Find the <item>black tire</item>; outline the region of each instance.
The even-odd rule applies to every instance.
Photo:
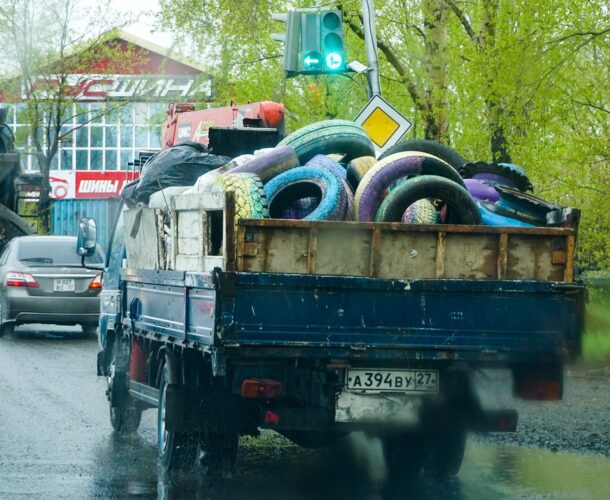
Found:
[[[362,127],[350,121],[344,120],[328,120],[315,123],[298,130],[289,135],[280,142],[278,146],[289,145],[294,149],[301,163],[305,163],[318,154],[331,154],[335,153],[344,155],[342,162],[348,162],[355,158],[362,156],[374,156],[375,152],[373,143]]]
[[[395,435],[395,434],[381,437],[388,478],[388,482],[392,484],[399,484],[403,483],[411,478],[418,476],[422,469],[424,461],[423,453],[424,447],[422,433],[411,432]]]
[[[341,179],[335,174],[329,170],[317,167],[302,167],[285,172],[265,185],[265,191],[269,204],[270,217],[277,217],[293,204],[295,200],[311,197],[315,197],[320,199],[318,206],[303,219],[306,220],[343,220],[346,214],[347,206],[347,194]]]
[[[466,439],[466,432],[458,425],[457,427],[436,429],[432,432],[419,431],[387,436],[382,439],[384,455],[389,483],[400,484],[417,477],[423,472],[440,481],[446,480],[458,473],[463,462]]]
[[[435,429],[433,432],[429,432],[425,440],[425,444],[423,465],[423,469],[436,479],[441,480],[447,479],[458,474],[462,464],[464,456],[466,441],[466,433],[459,425],[455,427]]]
[[[251,173],[237,173],[229,172],[220,176],[215,180],[215,184],[223,188],[223,190],[233,192],[235,196],[235,218],[236,222],[240,219],[252,219],[267,218],[269,214],[267,200],[261,179],[258,175]]]
[[[113,428],[118,434],[132,434],[138,430],[141,420],[142,409],[136,400],[131,397],[128,392],[129,376],[129,350],[124,341],[118,338],[114,341],[112,359],[109,368],[109,374],[107,378],[108,385],[109,409],[110,421]]]
[[[2,337],[5,335],[13,335],[15,331],[15,323],[4,323],[0,325],[0,337]]]
[[[459,224],[476,225],[482,223],[480,212],[476,203],[466,189],[451,181],[442,177],[425,175],[401,181],[390,191],[377,211],[376,222],[400,222],[407,208],[416,201],[425,198],[443,200],[447,206],[447,213],[444,222],[448,224]]]
[[[198,443],[196,435],[191,433],[171,431],[167,430],[165,426],[166,400],[166,389],[171,380],[169,364],[166,362],[163,368],[159,389],[159,403],[157,415],[157,436],[159,452],[159,462],[162,468],[167,471],[180,470],[186,470],[194,466]]]
[[[355,197],[355,209],[357,220],[364,222],[374,221],[378,210],[387,191],[403,178],[424,175],[433,175],[446,178],[463,187],[464,183],[458,172],[446,162],[426,153],[410,152],[403,152],[391,155],[378,162],[368,170],[360,182]]]
[[[232,169],[229,173],[253,173],[258,175],[263,182],[266,182],[285,171],[299,166],[299,160],[291,147],[287,146],[277,147],[267,153],[257,156],[246,162]]]
[[[347,181],[353,189],[355,191],[364,176],[377,161],[374,156],[365,156],[363,157],[355,158],[347,164],[346,179]]]
[[[96,323],[86,323],[82,325],[83,333],[83,335],[88,338],[92,337],[96,337],[97,335],[98,324]]]
[[[234,468],[236,460],[239,441],[239,436],[237,431],[209,433],[202,433],[197,437],[196,452],[196,464],[201,467],[208,478],[212,479],[223,478],[229,476]]]
[[[533,186],[522,167],[514,164],[502,163],[483,162],[482,161],[464,164],[459,170],[460,174],[465,178],[471,178],[492,181],[497,184],[515,188],[523,192],[528,191],[533,192]]]
[[[391,155],[399,152],[416,151],[430,154],[436,156],[450,165],[458,171],[467,161],[461,155],[451,148],[438,142],[431,140],[422,140],[410,140],[398,143],[386,150],[379,158],[379,160]]]

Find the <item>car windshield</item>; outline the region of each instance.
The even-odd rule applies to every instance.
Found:
[[[18,260],[29,266],[81,266],[81,258],[75,251],[76,242],[71,240],[60,240],[50,241],[46,239],[24,241],[20,242],[18,252]],[[91,264],[103,264],[103,255],[99,245],[94,255],[85,259],[86,263]]]

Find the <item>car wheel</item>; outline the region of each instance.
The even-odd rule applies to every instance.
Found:
[[[96,337],[97,335],[98,324],[96,323],[87,323],[82,325],[83,332],[84,336],[89,338],[92,337]]]
[[[15,331],[15,324],[13,323],[4,323],[0,325],[0,337],[2,337],[5,335],[13,335]]]

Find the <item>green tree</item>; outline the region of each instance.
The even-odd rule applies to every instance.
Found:
[[[608,131],[610,116],[610,11],[601,0],[549,0],[541,3],[528,0],[377,0],[376,5],[377,31],[383,95],[414,122],[413,135],[438,140],[457,148],[467,159],[514,162],[524,166],[535,184],[537,194],[556,202],[583,209],[578,260],[583,268],[610,268],[610,141]],[[281,48],[268,37],[274,28],[270,13],[315,5],[311,2],[244,0],[162,0],[162,24],[192,40],[216,63],[221,98],[282,100],[288,107],[291,129],[325,117],[353,118],[367,98],[358,84],[338,76],[306,77],[284,80],[278,60]],[[338,1],[334,4],[343,11],[350,58],[365,62],[360,2]]]
[[[132,50],[111,42],[114,36],[112,29],[124,24],[125,20],[119,21],[111,14],[109,1],[99,3],[92,11],[79,0],[6,0],[0,7],[0,40],[3,46],[4,66],[12,70],[0,83],[0,93],[6,101],[23,102],[25,106],[20,122],[28,124],[27,137],[18,138],[25,153],[35,156],[42,178],[42,187],[39,203],[40,226],[43,233],[50,230],[50,189],[49,172],[62,140],[70,135],[72,131],[100,118],[105,111],[102,107],[98,114],[73,105],[78,102],[78,88],[84,83],[86,75],[78,75],[94,67],[96,73],[103,75],[126,71],[127,67],[139,63]],[[75,116],[77,125],[72,125]],[[81,12],[89,12],[85,17]]]

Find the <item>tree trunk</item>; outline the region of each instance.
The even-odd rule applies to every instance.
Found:
[[[503,124],[505,115],[505,110],[500,102],[500,98],[494,86],[497,77],[493,64],[488,69],[487,79],[488,93],[487,102],[491,157],[493,162],[502,162],[511,163],[510,146]],[[498,7],[498,0],[485,0],[484,5],[484,13],[480,41],[482,51],[486,52],[491,61],[495,58],[496,31],[495,27],[497,19]]]
[[[41,234],[50,234],[50,181],[49,177],[50,173],[50,162],[44,155],[40,154],[38,157],[40,172],[42,177],[40,198],[39,199],[39,209],[40,231]]]
[[[426,92],[427,110],[424,114],[425,126],[425,138],[445,143],[448,142],[448,131],[449,127],[447,113],[448,108],[447,73],[447,27],[449,10],[444,2],[439,0],[424,0],[423,5],[425,40],[425,67],[427,75],[427,87]]]

